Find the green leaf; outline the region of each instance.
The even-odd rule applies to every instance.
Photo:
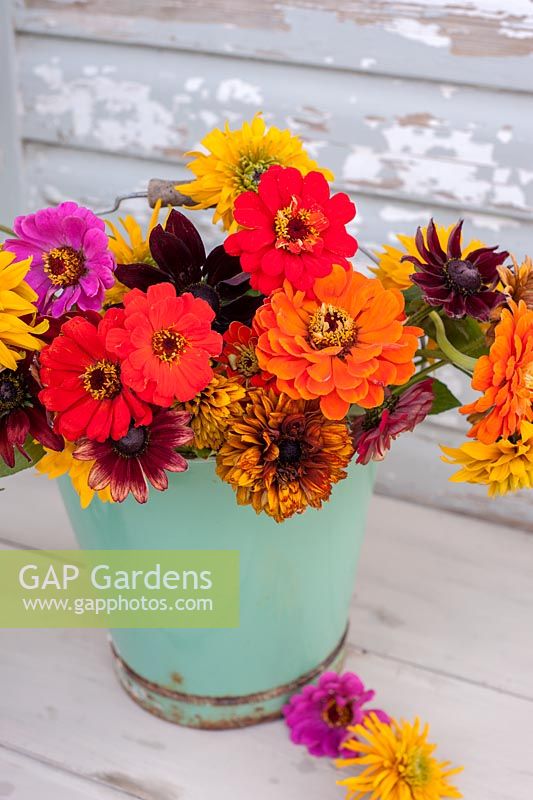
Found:
[[[443,320],[447,338],[458,350],[465,354],[476,358],[489,352],[489,350],[484,333],[479,323],[471,317],[466,317],[459,320],[450,318],[445,316]]]
[[[25,443],[24,448],[30,459],[29,461],[15,449],[15,464],[13,468],[9,468],[0,457],[0,478],[9,476],[34,466],[42,457],[46,453],[40,444],[34,442],[32,437],[28,436]]]
[[[402,291],[405,301],[405,310],[407,317],[411,316],[425,304],[419,286],[414,285]]]
[[[434,394],[434,398],[432,406],[429,412],[430,415],[438,414],[451,409],[459,407],[461,403],[453,394],[444,383],[436,379],[433,379],[432,389]]]

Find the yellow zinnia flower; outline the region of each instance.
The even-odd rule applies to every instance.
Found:
[[[118,218],[127,235],[127,239],[113,222],[107,220],[107,224],[112,234],[109,239],[109,246],[115,257],[117,264],[124,264],[145,263],[156,266],[151,254],[149,244],[150,234],[158,223],[162,203],[159,199],[155,205],[145,233],[143,234],[142,227],[133,216],[129,215],[124,218]],[[130,290],[115,278],[115,285],[106,292],[104,307],[121,303],[125,294]]]
[[[331,171],[319,167],[307,154],[300,139],[289,131],[272,126],[267,129],[265,122],[260,115],[255,115],[251,122],[245,122],[239,130],[231,130],[227,121],[224,130],[214,129],[201,142],[209,153],[193,151],[189,153],[195,159],[187,165],[195,176],[195,180],[179,186],[180,191],[190,196],[195,203],[194,208],[201,209],[215,207],[213,223],[222,220],[224,229],[233,232],[239,227],[233,218],[233,206],[238,195],[247,190],[257,191],[257,184],[262,173],[273,165],[289,166],[297,168],[304,175],[311,171],[320,171],[329,181],[334,180]]]
[[[66,441],[64,451],[57,452],[44,447],[46,453],[36,465],[36,469],[42,474],[47,474],[49,479],[55,479],[66,474],[70,477],[73,487],[80,497],[80,504],[83,509],[88,508],[96,492],[88,486],[88,475],[95,461],[79,461],[72,456],[76,445]],[[97,492],[99,499],[103,502],[113,502],[111,497],[110,488],[106,488]]]
[[[194,446],[200,449],[208,448],[217,451],[223,443],[225,432],[232,417],[237,417],[243,412],[239,402],[245,395],[244,387],[232,379],[216,373],[207,387],[189,402],[185,403],[185,408],[192,415],[190,425],[195,435]]]
[[[415,236],[399,235],[395,236],[403,247],[402,249],[392,245],[382,245],[383,252],[376,252],[375,254],[379,261],[378,267],[370,269],[381,281],[386,289],[396,288],[402,291],[413,286],[409,276],[415,271],[413,264],[409,262],[401,262],[401,258],[406,255],[420,257],[415,242]],[[436,228],[440,241],[447,241],[453,226],[445,227],[437,224]],[[483,245],[480,241],[474,240],[463,248],[463,255],[466,256]],[[425,241],[427,237],[427,226],[422,228]]]
[[[36,337],[48,330],[48,321],[43,321],[38,326],[33,326],[22,320],[23,316],[34,316],[37,310],[34,304],[37,299],[37,295],[24,279],[31,266],[31,258],[20,261],[16,261],[15,255],[8,251],[0,250],[0,368],[17,369],[17,364],[25,355],[23,351],[29,351],[40,350],[45,344]]]
[[[443,798],[461,798],[462,794],[447,781],[449,777],[460,772],[462,768],[449,768],[449,762],[439,762],[434,756],[435,745],[427,743],[428,725],[421,730],[418,717],[413,724],[403,720],[399,725],[394,719],[388,724],[380,721],[372,712],[363,723],[347,729],[358,738],[349,740],[342,746],[354,752],[354,758],[339,759],[335,762],[338,767],[355,765],[365,767],[359,775],[336,782],[347,788],[347,800],[361,800],[367,796],[375,800],[439,800]]]
[[[450,458],[441,457],[447,463],[460,465],[461,469],[450,477],[450,481],[474,483],[488,485],[488,496],[504,495],[511,491],[533,488],[533,423],[523,421],[520,428],[520,435],[507,439],[502,439],[492,444],[484,444],[480,442],[466,442],[458,448],[441,446],[441,450]]]

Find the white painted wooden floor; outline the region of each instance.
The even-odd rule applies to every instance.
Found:
[[[466,765],[458,781],[466,800],[531,800],[533,793],[533,535],[382,497],[374,498],[352,608],[348,668],[358,672],[368,685],[377,689],[379,704],[392,714],[412,718],[417,714],[429,721],[442,758]],[[0,657],[0,798],[11,800],[180,800],[343,800],[343,791],[334,784],[338,773],[329,763],[308,757],[303,749],[290,744],[282,722],[236,731],[212,733],[182,729],[149,716],[132,703],[114,681],[104,631],[2,631]],[[9,479],[1,496],[0,534],[4,547],[16,545],[67,548],[75,544],[55,487],[39,476],[26,474]]]

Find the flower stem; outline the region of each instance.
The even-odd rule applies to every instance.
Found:
[[[359,249],[360,251],[377,265],[379,265],[379,261],[373,253],[369,250],[360,244],[359,245]]]
[[[444,323],[436,311],[432,311],[429,316],[435,326],[437,343],[440,349],[452,364],[467,372],[471,375],[473,372],[478,360],[466,355],[457,349],[447,338]]]
[[[0,224],[0,232],[1,232],[13,237],[17,237],[14,231],[10,228],[6,226]]]

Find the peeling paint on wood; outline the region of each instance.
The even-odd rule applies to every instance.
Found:
[[[370,4],[365,0],[286,0],[280,3],[265,3],[260,0],[200,0],[194,3],[177,4],[169,0],[147,3],[143,0],[118,0],[111,4],[104,0],[28,0],[20,3],[17,19],[18,28],[23,31],[163,46],[257,58],[404,75],[424,74],[429,78],[532,90],[531,66],[533,59],[533,8],[528,0],[376,0]]]
[[[272,63],[249,63],[244,80],[241,62],[219,57],[155,51],[151,49],[89,44],[24,36],[19,42],[21,91],[25,108],[23,135],[30,140],[183,163],[186,151],[194,147],[214,124],[222,125],[226,119],[236,126],[261,108],[268,110],[267,119],[283,127],[288,126],[301,135],[312,155],[335,170],[339,187],[393,199],[531,219],[533,215],[533,182],[529,176],[533,121],[528,94],[499,93],[496,113],[493,93],[457,86],[451,100],[431,83],[323,72],[318,82],[316,72],[296,65],[288,68]]]

